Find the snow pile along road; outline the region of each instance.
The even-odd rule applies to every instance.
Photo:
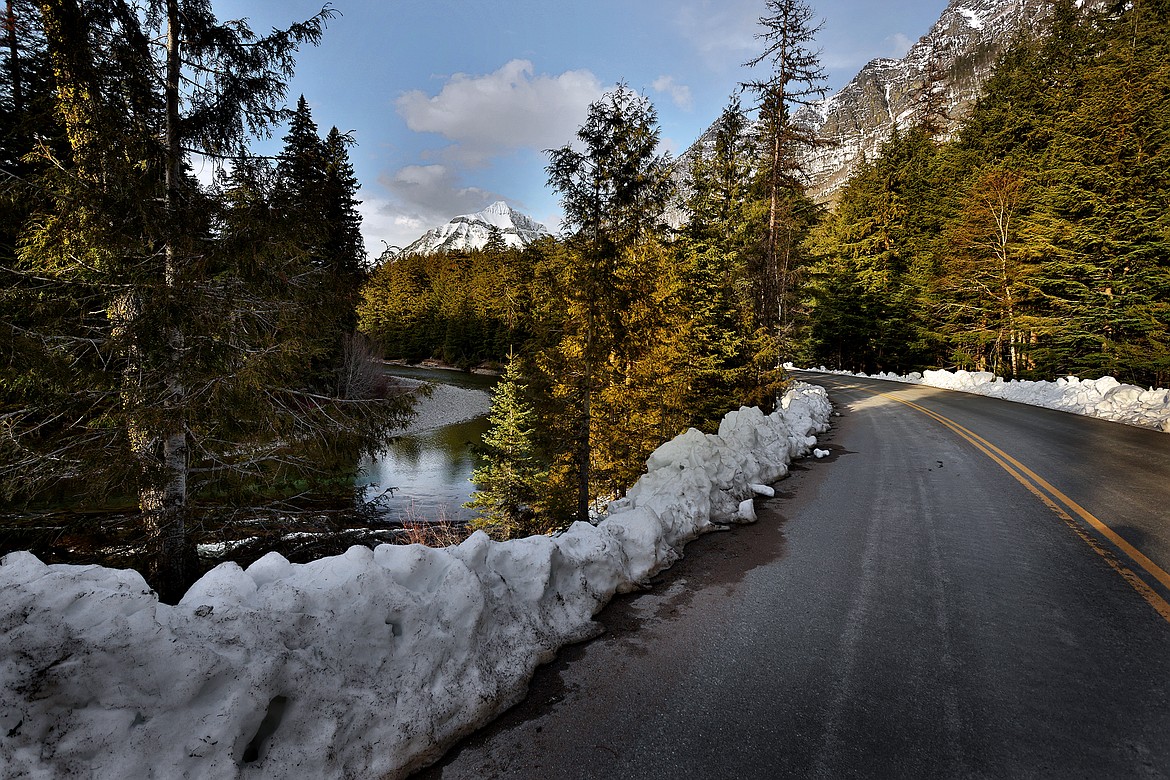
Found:
[[[1140,387],[1121,383],[1110,375],[1094,380],[1082,380],[1073,376],[1053,381],[1005,380],[989,372],[929,370],[921,374],[898,375],[887,373],[870,375],[824,369],[817,369],[822,372],[888,380],[972,393],[1170,432],[1170,390]]]
[[[535,667],[563,645],[592,635],[594,614],[616,593],[630,590],[678,558],[681,546],[718,523],[753,520],[752,495],[786,474],[790,460],[810,453],[832,410],[824,390],[802,384],[785,396],[782,408],[769,417],[749,408],[728,414],[716,436],[691,430],[659,448],[648,461],[648,471],[598,526],[577,522],[562,534],[496,543],[479,532],[460,545],[446,549],[383,545],[297,566],[273,552],[245,569],[228,562],[207,573],[175,607],[160,604],[137,573],[92,566],[45,565],[29,553],[10,553],[0,564],[0,686],[0,754],[5,776],[190,777],[397,777],[437,757],[446,746],[522,698]]]

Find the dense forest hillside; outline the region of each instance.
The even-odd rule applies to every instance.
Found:
[[[1170,378],[1170,70],[1170,38],[1166,3],[1139,3],[1128,9],[1079,16],[1070,2],[1062,2],[1048,37],[1024,39],[1004,56],[954,140],[940,145],[922,125],[898,129],[883,145],[881,157],[862,166],[843,188],[837,208],[817,226],[808,245],[813,256],[804,273],[806,323],[804,359],[871,371],[946,366],[992,370],[1008,377],[1097,376],[1108,374],[1144,385],[1165,385]]]

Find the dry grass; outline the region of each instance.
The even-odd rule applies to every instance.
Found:
[[[403,532],[400,537],[402,544],[418,544],[438,548],[457,545],[468,538],[472,534],[474,529],[464,522],[451,520],[446,514],[445,510],[441,508],[437,519],[426,519],[419,516],[413,504],[402,523]]]

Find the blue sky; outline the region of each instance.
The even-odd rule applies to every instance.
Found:
[[[587,105],[620,80],[651,98],[659,114],[663,149],[676,154],[684,150],[717,116],[746,72],[739,66],[758,52],[757,20],[765,8],[761,0],[333,0],[341,15],[330,22],[321,45],[301,51],[288,102],[304,93],[323,132],[334,125],[355,135],[351,158],[360,181],[366,250],[375,258],[387,244],[404,246],[429,228],[501,199],[557,230],[560,217],[558,198],[546,186],[544,150],[569,143],[586,115]],[[832,92],[842,87],[870,58],[901,55],[934,24],[947,0],[880,3],[869,0],[823,0],[810,3],[824,24],[817,40]],[[305,0],[216,0],[214,6],[220,19],[248,18],[257,32],[313,15],[322,4]]]

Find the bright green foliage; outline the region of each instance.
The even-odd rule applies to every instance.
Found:
[[[508,538],[546,531],[547,514],[539,511],[538,506],[547,474],[536,447],[535,436],[536,414],[520,375],[518,359],[511,357],[494,393],[489,418],[492,427],[483,439],[484,465],[473,472],[472,481],[476,486],[476,493],[466,506],[480,511],[480,516],[472,525],[489,531],[496,538]]]

